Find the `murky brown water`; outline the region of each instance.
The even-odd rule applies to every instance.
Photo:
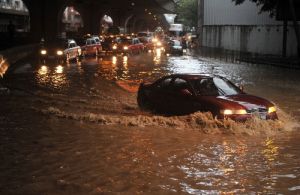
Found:
[[[38,65],[29,63],[5,78],[2,83],[11,89],[10,95],[0,95],[1,104],[0,121],[0,154],[2,158],[0,166],[0,194],[74,194],[121,193],[134,194],[139,193],[162,194],[178,193],[197,194],[300,194],[300,188],[300,136],[298,124],[300,117],[300,85],[299,71],[264,66],[233,64],[192,56],[172,56],[144,54],[125,58],[121,56],[84,60],[80,63],[65,65]],[[244,83],[247,92],[268,98],[276,103],[281,110],[279,122],[254,120],[244,124],[229,122],[216,122],[209,114],[198,113],[181,117],[164,117],[142,112],[137,108],[135,90],[142,79],[154,79],[168,73],[200,73],[198,72],[219,74],[237,83]]]

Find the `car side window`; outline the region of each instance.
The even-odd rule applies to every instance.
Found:
[[[183,79],[179,78],[176,78],[174,81],[173,86],[174,90],[179,91],[185,89],[189,89],[189,86],[187,81]]]
[[[75,43],[70,43],[69,48],[73,48],[77,46],[76,45]]]
[[[218,90],[214,83],[212,79],[202,78],[204,79],[198,80],[196,81],[195,85],[195,89],[197,93],[197,94],[201,95],[210,96],[220,95],[219,94]]]
[[[180,89],[178,90],[183,89],[184,89],[188,88],[188,84],[186,80],[180,78],[176,78],[174,81],[174,84],[173,85],[175,89]]]
[[[170,84],[172,80],[172,78],[167,78],[163,80],[159,83],[158,83],[157,87],[161,89],[168,89],[170,86]]]

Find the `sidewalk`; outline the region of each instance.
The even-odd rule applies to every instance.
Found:
[[[300,69],[300,59],[295,57],[289,57],[285,58],[277,56],[262,56],[250,57],[242,56],[237,60],[239,61],[249,63],[258,64],[262,64],[276,66],[287,68]]]

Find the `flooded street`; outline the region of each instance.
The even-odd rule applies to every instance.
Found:
[[[300,135],[299,131],[300,111],[300,71],[267,66],[247,64],[236,64],[202,57],[192,54],[181,56],[168,56],[164,54],[144,54],[126,57],[120,56],[108,56],[84,59],[80,62],[61,65],[53,64],[39,65],[32,59],[7,75],[0,83],[10,89],[10,94],[0,94],[1,107],[0,118],[0,154],[2,158],[0,166],[0,194],[106,194],[110,193],[143,194],[170,194],[174,193],[187,194],[300,194]],[[178,116],[166,117],[139,110],[136,101],[136,92],[141,80],[153,80],[170,73],[206,73],[224,76],[235,83],[243,84],[246,92],[269,99],[279,107],[279,121],[265,121],[254,119],[241,124],[230,121],[224,122],[216,121],[207,113],[196,113],[186,116]]]

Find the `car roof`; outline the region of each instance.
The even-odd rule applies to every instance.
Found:
[[[173,74],[166,76],[169,77],[175,78],[176,77],[181,78],[187,80],[194,80],[206,78],[211,78],[215,77],[213,75],[204,73],[200,74],[192,74],[188,73],[190,74]]]

